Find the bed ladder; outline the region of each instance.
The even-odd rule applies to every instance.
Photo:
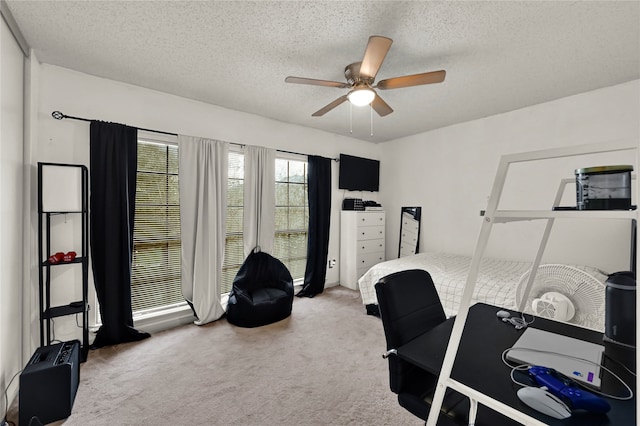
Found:
[[[426,426],[435,426],[443,401],[446,389],[451,388],[467,396],[470,400],[469,425],[474,425],[476,416],[478,403],[487,406],[524,425],[545,426],[546,424],[514,408],[484,394],[451,378],[451,373],[468,313],[482,258],[488,243],[493,224],[528,220],[547,220],[537,253],[533,261],[521,303],[517,310],[523,311],[550,235],[555,218],[577,219],[581,218],[638,219],[638,213],[634,211],[586,211],[552,210],[548,211],[532,210],[499,210],[498,208],[510,164],[558,158],[619,151],[635,150],[636,156],[634,163],[636,170],[640,169],[638,156],[639,140],[627,139],[612,142],[592,144],[505,155],[501,157],[471,263],[467,279],[439,377]],[[559,206],[565,186],[575,179],[562,179],[555,198],[554,207]],[[640,201],[640,188],[636,187],[636,199]],[[640,255],[637,254],[637,261],[640,265]]]

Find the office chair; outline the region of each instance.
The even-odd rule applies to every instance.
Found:
[[[402,271],[381,278],[375,286],[376,293],[387,344],[391,391],[398,395],[399,405],[426,422],[437,383],[438,376],[400,358],[391,351],[407,343],[445,321],[446,316],[430,274],[423,270],[414,269]],[[439,425],[468,425],[470,402],[467,397],[451,389],[447,389],[438,421]],[[478,405],[475,426],[514,426],[518,423],[489,408]]]
[[[234,279],[229,296],[227,308],[227,319],[229,323],[243,327],[256,327],[282,320],[291,314],[294,293],[292,276],[287,268],[281,261],[265,252],[254,249],[243,263]]]
[[[429,273],[423,270],[414,269],[401,271],[384,277],[376,283],[375,288],[387,344],[387,351],[398,348],[435,327],[446,320],[446,316],[433,282]],[[404,360],[392,354],[388,356],[391,391],[398,395],[399,404],[414,415],[426,421],[430,410],[432,397],[436,387],[438,376]],[[468,413],[468,398],[451,390],[444,399],[443,412],[453,414],[455,408],[460,407],[455,412],[463,416]]]

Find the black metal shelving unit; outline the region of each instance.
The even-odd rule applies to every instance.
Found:
[[[82,165],[38,162],[38,235],[39,271],[39,310],[40,332],[40,346],[51,345],[53,341],[53,329],[52,322],[54,318],[71,315],[82,315],[81,362],[86,361],[89,347],[88,300],[88,170],[86,166]],[[80,195],[80,208],[61,211],[48,211],[47,206],[43,205],[44,188],[43,183],[43,170],[47,167],[72,167],[80,170]],[[51,255],[51,219],[58,215],[80,215],[81,246],[75,258],[71,261],[60,261],[52,264],[48,259]],[[64,265],[80,265],[82,269],[82,300],[74,301],[62,306],[51,306],[51,278],[55,269],[74,267]],[[64,186],[65,182],[54,183]]]

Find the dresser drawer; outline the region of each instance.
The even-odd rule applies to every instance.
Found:
[[[366,240],[358,241],[357,248],[358,258],[363,254],[369,253],[384,252],[384,246],[385,242],[384,239],[375,239],[371,240]]]
[[[358,241],[384,238],[384,226],[364,226],[362,227],[358,227],[357,234],[357,239]]]
[[[403,229],[402,231],[401,238],[401,243],[413,244],[414,246],[417,245],[418,239],[418,237],[417,232],[412,232],[408,230]]]
[[[358,214],[358,218],[357,223],[358,223],[358,227],[363,226],[383,226],[385,221],[385,212],[368,212],[366,213],[362,213]]]
[[[416,234],[418,233],[419,223],[419,222],[411,218],[406,218],[405,216],[402,221],[402,230],[405,231],[412,232]]]
[[[377,252],[375,253],[368,253],[358,254],[356,261],[358,269],[364,268],[368,270],[372,266],[383,261],[384,259],[384,252]]]
[[[369,267],[361,267],[357,268],[357,279],[359,279],[371,268]]]
[[[413,255],[415,254],[415,250],[416,248],[415,244],[413,245],[405,244],[401,244],[400,249],[400,257],[408,256]]]

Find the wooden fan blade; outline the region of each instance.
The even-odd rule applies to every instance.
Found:
[[[360,76],[374,79],[391,45],[393,41],[389,38],[380,36],[371,36],[369,39],[360,68]]]
[[[320,86],[334,87],[341,88],[346,88],[350,87],[349,84],[339,82],[323,80],[306,78],[289,76],[285,78],[285,82],[289,83],[304,84]]]
[[[444,81],[446,73],[444,70],[418,74],[392,78],[380,81],[379,81],[375,87],[382,90],[393,89],[429,84],[438,83]]]
[[[393,112],[393,110],[381,97],[376,94],[375,98],[374,99],[371,103],[371,107],[377,112],[379,116],[383,117]]]
[[[333,109],[347,100],[347,95],[343,95],[319,110],[312,114],[312,116],[321,116]]]

